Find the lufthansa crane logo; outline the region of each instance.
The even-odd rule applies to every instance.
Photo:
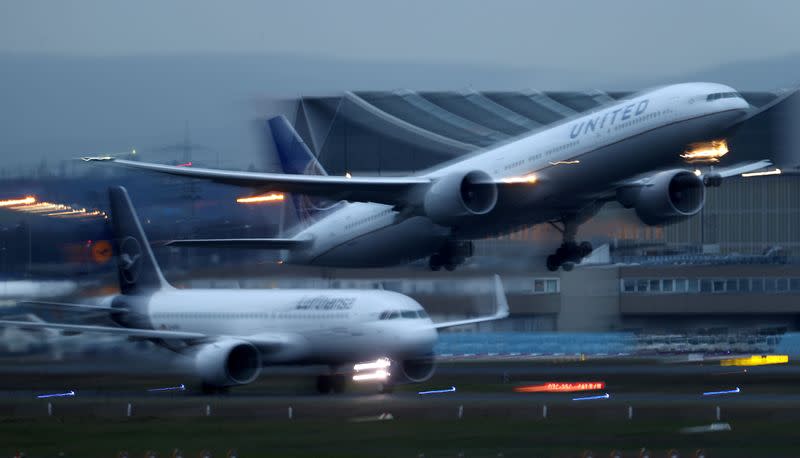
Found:
[[[128,236],[124,239],[120,245],[120,271],[124,280],[130,284],[134,283],[138,278],[140,272],[141,264],[142,250],[138,241],[133,237]]]

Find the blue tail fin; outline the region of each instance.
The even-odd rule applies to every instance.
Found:
[[[117,258],[120,293],[127,295],[145,294],[159,289],[170,288],[163,276],[125,188],[119,186],[109,188],[109,195],[111,211],[113,233]]]
[[[328,175],[304,141],[283,115],[269,119],[267,123],[278,154],[283,172],[287,174],[320,175]],[[292,195],[291,199],[296,211],[297,217],[301,224],[308,225],[324,212],[331,209],[335,203],[327,200],[300,195]]]

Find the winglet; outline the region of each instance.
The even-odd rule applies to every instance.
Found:
[[[495,274],[494,276],[495,292],[495,300],[497,308],[495,315],[495,319],[500,319],[505,318],[509,316],[509,306],[507,301],[507,297],[499,275]]]
[[[495,300],[496,310],[493,315],[476,318],[454,321],[434,323],[433,326],[436,329],[441,329],[458,326],[467,325],[503,319],[509,316],[509,307],[504,289],[499,275],[495,274],[494,278]]]

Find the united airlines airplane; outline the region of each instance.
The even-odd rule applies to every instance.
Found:
[[[255,381],[264,365],[312,364],[329,366],[331,371],[318,377],[318,389],[323,392],[342,390],[348,377],[356,381],[375,380],[382,384],[384,391],[397,383],[422,382],[434,373],[433,347],[439,329],[501,319],[508,315],[508,307],[499,278],[495,276],[497,310],[495,315],[434,324],[420,305],[406,295],[382,290],[321,290],[317,289],[269,290],[178,290],[169,285],[162,275],[125,189],[120,187],[109,190],[118,265],[120,294],[99,305],[39,303],[65,310],[104,312],[119,326],[106,326],[1,320],[0,327],[60,330],[72,333],[98,333],[150,340],[190,359],[195,375],[201,379],[205,390],[211,391]]]
[[[570,269],[593,250],[589,243],[576,240],[578,227],[593,216],[605,203],[616,201],[633,210],[648,225],[668,225],[697,214],[704,206],[706,186],[719,186],[723,178],[768,167],[769,161],[743,163],[725,168],[714,168],[728,151],[726,140],[732,129],[753,114],[753,109],[732,87],[712,83],[686,83],[649,90],[498,145],[406,177],[346,177],[326,175],[298,134],[282,116],[269,121],[285,173],[257,173],[150,164],[104,157],[86,159],[112,162],[130,167],[252,188],[258,192],[277,191],[292,193],[304,216],[302,227],[290,237],[278,239],[200,240],[173,241],[175,245],[261,247],[287,250],[285,262],[314,265],[356,267],[387,266],[427,257],[432,270],[453,269],[472,254],[472,240],[508,233],[529,225],[550,223],[563,233],[563,244],[546,260],[549,270]],[[339,204],[322,205],[313,197],[322,197]]]

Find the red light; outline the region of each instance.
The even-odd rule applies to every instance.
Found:
[[[176,166],[181,167],[191,167],[193,164],[194,163],[190,161],[190,162],[179,164]]]
[[[515,387],[514,391],[522,393],[541,392],[569,392],[588,391],[601,390],[605,388],[605,382],[601,381],[594,381],[590,382],[548,382],[536,385],[527,385]]]

